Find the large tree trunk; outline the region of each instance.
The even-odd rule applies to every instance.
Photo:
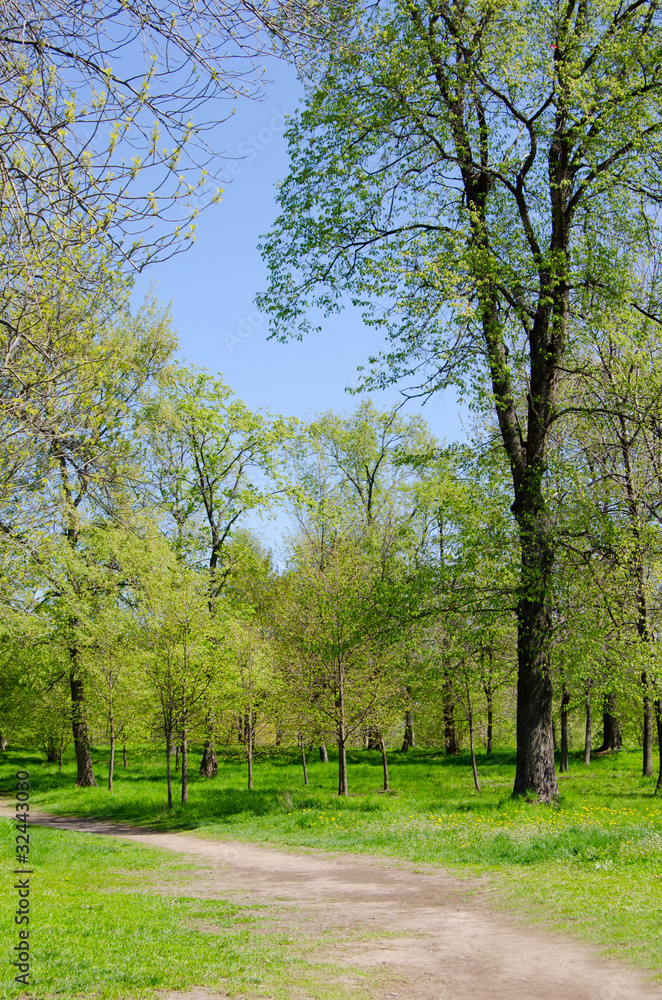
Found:
[[[564,689],[561,702],[561,749],[560,772],[569,772],[569,748],[568,725],[568,709],[570,701],[570,694],[566,686]]]
[[[218,770],[218,765],[214,739],[212,736],[209,736],[205,743],[201,760],[199,772],[201,776],[209,778],[216,777]]]
[[[53,763],[57,762],[58,756],[57,746],[55,737],[49,736],[46,742],[46,763]]]
[[[553,724],[553,692],[550,674],[549,649],[551,633],[551,614],[549,598],[549,580],[554,554],[545,536],[544,513],[541,496],[534,496],[534,501],[515,506],[521,536],[521,596],[518,602],[517,760],[513,797],[531,792],[536,793],[539,801],[547,802],[558,798],[558,788],[555,768]]]
[[[72,720],[72,731],[77,764],[77,775],[76,786],[85,787],[96,786],[93,768],[88,728],[85,716],[85,705],[83,683],[74,670],[70,674],[70,684],[72,708],[71,716]]]
[[[455,755],[460,752],[456,732],[454,711],[455,709],[452,681],[448,678],[444,683],[444,699],[443,699],[444,723],[445,753]]]
[[[367,732],[366,749],[373,750],[380,749],[380,737],[379,730],[373,726],[369,726]]]
[[[603,709],[603,743],[595,753],[603,753],[620,750],[621,742],[620,722],[617,714],[616,697],[615,691],[604,696]]]
[[[415,738],[413,716],[413,710],[408,709],[405,714],[405,727],[403,741],[401,749],[404,752],[415,746]]]
[[[588,766],[591,760],[592,736],[592,717],[591,690],[592,684],[589,682],[586,689],[586,715],[585,736],[584,759],[584,764]]]
[[[322,743],[319,748],[319,754],[320,762],[324,763],[328,763],[328,754],[326,744]]]

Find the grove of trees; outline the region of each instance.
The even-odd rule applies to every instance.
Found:
[[[0,141],[2,412],[0,446],[0,742],[38,746],[52,762],[73,746],[79,786],[95,785],[92,742],[111,744],[110,791],[121,745],[150,740],[162,746],[170,807],[175,756],[185,803],[192,742],[204,747],[199,772],[214,780],[218,743],[244,747],[250,788],[260,747],[290,742],[305,748],[338,747],[338,794],[348,795],[347,746],[381,748],[388,746],[441,745],[449,755],[468,747],[478,790],[477,746],[517,745],[514,795],[556,798],[555,745],[567,770],[572,740],[590,753],[616,751],[624,739],[643,747],[643,775],[653,778],[654,741],[661,742],[662,313],[658,293],[662,144],[662,10],[653,0],[511,0],[391,0],[385,2],[153,5],[114,7],[81,3],[6,5],[1,16]],[[315,320],[352,301],[386,334],[388,347],[364,372],[365,391],[399,383],[405,396],[426,396],[454,385],[473,410],[469,442],[448,446],[405,408],[379,409],[367,395],[348,413],[321,413],[309,423],[249,410],[222,378],[175,361],[176,339],[167,311],[154,301],[131,308],[132,273],[178,248],[211,190],[205,116],[219,123],[218,105],[260,86],[255,60],[267,50],[297,61],[307,98],[289,124],[290,170],[278,192],[282,213],[263,243],[271,281],[259,300],[282,339],[309,331]],[[275,516],[286,525],[277,557],[260,541],[260,521]]]

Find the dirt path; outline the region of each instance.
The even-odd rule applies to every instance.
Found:
[[[489,885],[482,885],[468,895],[466,881],[455,879],[440,869],[358,856],[312,853],[298,854],[261,845],[206,839],[182,833],[160,833],[119,824],[33,814],[31,822],[72,831],[105,834],[196,857],[203,867],[181,891],[206,898],[222,897],[245,905],[269,902],[269,917],[291,932],[293,939],[319,940],[314,960],[344,966],[348,974],[341,979],[348,986],[357,985],[357,1000],[384,1000],[394,996],[409,1000],[662,1000],[662,991],[631,969],[600,957],[590,948],[563,937],[552,937],[518,924],[514,919],[489,910]],[[165,995],[163,1000],[215,1000],[226,995],[203,989]],[[355,975],[358,968],[370,974],[366,978]]]

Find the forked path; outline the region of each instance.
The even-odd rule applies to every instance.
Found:
[[[269,903],[268,915],[296,941],[317,942],[312,961],[344,967],[338,979],[348,987],[356,986],[356,1000],[384,1000],[393,996],[409,1000],[662,1000],[662,990],[630,968],[600,957],[597,952],[567,937],[550,935],[523,925],[500,912],[491,911],[487,884],[471,888],[466,880],[459,880],[440,869],[353,855],[291,852],[257,844],[208,839],[180,833],[162,833],[118,824],[34,814],[33,822],[72,831],[110,835],[197,858],[201,867],[180,892],[204,898],[226,898],[244,905]],[[168,994],[163,1000],[216,1000],[225,994],[204,989]],[[368,975],[356,976],[357,968]]]

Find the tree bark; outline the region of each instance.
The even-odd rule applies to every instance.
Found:
[[[401,749],[404,752],[415,746],[415,739],[413,715],[413,710],[408,709],[405,714],[405,727],[403,741]]]
[[[174,769],[176,773],[179,768],[180,745],[178,742],[175,747],[175,765]]]
[[[474,733],[473,716],[473,712],[469,686],[467,685],[466,689],[467,699],[468,717],[470,744],[470,751],[474,783],[476,791],[480,792],[481,789],[478,775],[475,751]]]
[[[56,742],[54,736],[48,736],[46,742],[46,763],[54,763],[58,760],[58,755]]]
[[[603,709],[603,743],[595,753],[604,753],[619,750],[621,745],[621,738],[619,718],[617,714],[616,697],[616,693],[612,692],[604,696]]]
[[[369,726],[367,732],[366,749],[373,750],[380,749],[380,734],[377,728],[373,726]]]
[[[382,757],[383,771],[383,789],[385,792],[390,790],[389,785],[388,763],[385,745],[383,737],[380,732],[379,739]]]
[[[654,739],[653,708],[653,702],[648,689],[648,680],[645,670],[642,674],[642,684],[644,689],[643,706],[643,763],[642,772],[644,777],[653,777],[653,745]]]
[[[348,797],[347,765],[346,762],[346,739],[343,731],[345,727],[339,727],[338,736],[339,764],[339,773],[338,796]]]
[[[127,760],[126,743],[123,743],[123,764],[124,768],[127,768]]]
[[[167,775],[167,790],[168,808],[171,812],[173,808],[172,786],[171,763],[171,737],[167,735],[166,740]]]
[[[584,759],[584,764],[588,766],[591,761],[592,733],[592,716],[591,693],[591,683],[589,682],[586,689],[586,715],[585,736]]]
[[[253,790],[253,735],[252,710],[250,708],[244,720],[244,731],[247,750],[248,776],[248,790]]]
[[[455,704],[453,697],[452,680],[448,679],[444,683],[444,699],[443,699],[444,723],[445,753],[454,755],[458,754],[460,750],[457,739],[454,714]]]
[[[326,744],[322,743],[319,748],[319,756],[320,762],[324,763],[328,763],[328,754]]]
[[[302,741],[301,746],[301,750],[302,764],[304,779],[304,785],[307,786],[309,785],[307,769],[305,752],[305,748]]]
[[[188,799],[188,778],[187,759],[188,755],[187,736],[187,731],[185,728],[182,733],[181,750],[181,802],[186,803]]]
[[[561,749],[560,772],[569,772],[569,748],[568,725],[568,708],[570,701],[570,694],[566,686],[564,689],[561,702]]]
[[[76,787],[86,787],[97,786],[94,775],[88,729],[85,714],[85,705],[83,683],[74,670],[70,674],[70,684],[72,708],[72,731],[77,764],[77,774]]]
[[[484,684],[484,690],[486,698],[487,714],[486,751],[487,756],[493,754],[493,691],[491,683]]]
[[[549,646],[551,631],[551,612],[549,598],[549,580],[553,558],[551,547],[544,536],[536,530],[540,521],[545,519],[541,497],[534,497],[539,503],[527,503],[524,510],[515,507],[518,518],[522,548],[521,583],[522,593],[518,603],[518,672],[517,695],[517,760],[513,797],[523,796],[528,792],[536,793],[539,801],[548,802],[558,798],[558,787],[555,769],[552,703],[553,693],[549,667]],[[531,527],[524,531],[522,525]]]
[[[344,665],[341,658],[338,662],[338,684],[336,700],[336,707],[338,711],[338,719],[337,734],[339,754],[339,774],[338,795],[348,797],[347,763],[346,758],[346,740],[347,736],[345,722],[344,681]]]
[[[110,745],[110,759],[109,763],[108,786],[109,793],[112,793],[113,787],[114,762],[115,758],[115,737],[111,734]]]
[[[215,777],[218,772],[218,765],[214,739],[212,736],[209,736],[205,743],[199,771],[200,775],[209,778]]]

